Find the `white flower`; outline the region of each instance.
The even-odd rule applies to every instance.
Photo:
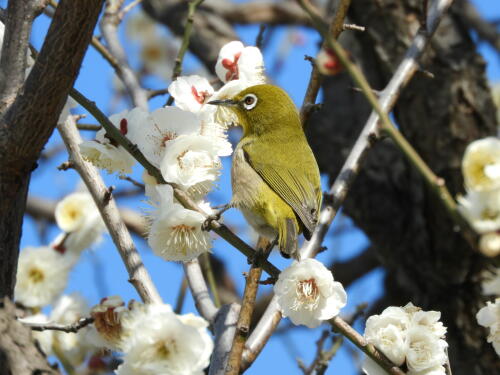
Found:
[[[57,203],[55,211],[55,219],[60,229],[66,232],[72,232],[78,230],[83,227],[90,214],[91,215],[98,210],[90,194],[81,192],[77,192],[69,195]]]
[[[319,70],[321,74],[328,75],[334,75],[338,73],[342,70],[342,65],[335,53],[331,49],[327,48],[321,48],[317,55],[315,63]]]
[[[462,170],[467,188],[479,191],[489,191],[500,188],[500,139],[493,137],[482,138],[469,144],[463,157],[462,166]]]
[[[105,129],[103,128],[96,133],[96,139],[91,141],[84,141],[79,145],[83,158],[99,168],[105,169],[110,173],[114,172],[131,173],[132,167],[135,163],[135,159],[122,147],[116,144],[107,137]],[[110,120],[120,131],[123,135],[130,139],[137,139],[137,134],[142,132],[141,126],[141,120],[147,113],[139,108],[135,108],[129,112],[125,110],[120,113],[110,116]]]
[[[446,354],[445,350],[448,345],[444,340],[437,338],[432,330],[422,327],[414,327],[408,330],[407,334],[408,350],[406,354],[406,362],[410,371],[422,371],[442,365],[446,362]]]
[[[496,270],[482,272],[483,280],[481,284],[482,290],[482,295],[489,295],[500,296],[500,266],[494,269]]]
[[[500,298],[496,298],[495,302],[488,301],[486,306],[480,309],[476,316],[479,325],[484,327],[489,328],[489,334],[487,338],[487,341],[492,344],[498,356],[500,356]]]
[[[383,353],[395,364],[399,366],[404,363],[405,358],[408,347],[406,339],[406,329],[409,324],[409,319],[403,310],[404,315],[400,314],[399,308],[392,308],[389,314],[383,315],[386,310],[380,315],[374,315],[369,317],[366,322],[366,326],[364,335],[367,341],[372,344]]]
[[[142,41],[140,54],[143,64],[147,71],[166,78],[172,74],[168,64],[169,51],[168,50],[168,41],[165,37],[153,36],[155,37],[148,38]]]
[[[488,191],[490,192],[469,191],[465,197],[460,196],[457,200],[459,204],[458,209],[470,223],[475,230],[479,233],[486,233],[500,229],[500,190]]]
[[[87,336],[91,328],[87,326],[78,330],[76,333],[70,333],[59,331],[55,331],[53,345],[55,351],[63,354],[64,358],[74,366],[81,364],[90,348]],[[82,318],[89,316],[89,308],[85,300],[79,295],[75,293],[74,294],[61,296],[56,302],[50,316],[50,320],[56,323],[68,325],[75,323]]]
[[[229,108],[222,106],[211,106],[205,109],[200,113],[201,123],[200,135],[210,138],[216,148],[218,156],[227,156],[232,154],[232,145],[227,139],[227,130],[226,121],[221,121],[216,117],[219,113],[219,107],[226,110]]]
[[[189,76],[183,76],[179,77],[173,82],[172,82],[168,88],[169,93],[174,97],[176,105],[180,108],[186,111],[197,113],[201,111],[205,104],[214,93],[214,89],[206,78],[196,75]]]
[[[95,328],[90,332],[89,339],[95,347],[104,347],[113,350],[120,350],[123,336],[122,317],[130,311],[125,307],[122,299],[118,296],[113,296],[102,299],[100,303],[92,308],[90,313],[94,320],[93,327]]]
[[[131,14],[126,23],[126,30],[127,34],[131,39],[141,41],[141,42],[146,41],[156,36],[156,26],[154,20],[148,16],[144,11],[138,11]]]
[[[160,169],[164,178],[167,182],[175,183],[186,189],[200,183],[208,183],[203,189],[207,193],[211,183],[217,179],[221,165],[217,150],[214,143],[209,137],[198,135],[181,135],[173,140],[166,142],[166,150],[160,166]]]
[[[208,323],[202,319],[191,315],[185,316],[178,316],[173,313],[170,308],[165,308],[160,305],[146,305],[134,310],[123,322],[123,327],[129,331],[131,335],[124,341],[124,355],[123,362],[115,372],[119,375],[177,375],[202,374],[204,368],[208,366],[213,347],[213,343],[206,330]]]
[[[210,250],[211,246],[211,239],[209,233],[201,229],[201,226],[205,220],[205,216],[198,212],[186,209],[179,204],[173,202],[172,188],[168,185],[161,185],[156,188],[160,199],[160,206],[154,214],[148,236],[148,243],[155,253],[159,256],[168,261],[189,261]]]
[[[274,291],[278,299],[278,303],[281,311],[284,317],[288,316],[294,324],[302,324],[312,328],[317,327],[322,321],[330,319],[337,315],[342,307],[346,304],[347,296],[343,287],[339,282],[335,282],[331,272],[320,262],[314,259],[305,259],[298,262],[294,262],[291,266],[282,271],[274,287]]]
[[[53,336],[54,330],[48,330],[38,331],[32,330],[32,335],[33,339],[37,341],[40,347],[46,356],[52,355],[52,350]],[[21,319],[17,319],[23,323],[27,323],[44,324],[49,323],[49,318],[45,315],[40,313]]]
[[[144,111],[139,124],[141,131],[135,133],[129,139],[138,146],[140,150],[153,165],[159,167],[166,150],[166,143],[175,139],[181,135],[193,135],[199,132],[201,124],[200,119],[194,114],[175,107],[166,107],[157,109],[150,114]]]
[[[481,235],[479,243],[479,248],[481,253],[486,256],[492,258],[497,256],[500,252],[500,232],[491,232]]]
[[[15,299],[20,303],[28,307],[43,307],[53,302],[62,292],[66,286],[71,263],[68,258],[60,254],[50,247],[33,248],[29,247],[21,251],[18,262],[17,276],[17,280],[15,288]]]
[[[265,82],[263,71],[264,71],[264,64],[262,55],[260,51],[257,47],[245,47],[240,41],[233,41],[228,43],[221,48],[215,68],[217,76],[225,83],[234,80],[241,80],[249,83],[246,87]]]
[[[419,307],[414,306],[411,302],[404,307],[405,311],[409,314],[410,319],[410,323],[413,328],[417,328],[422,327],[429,330],[431,332],[438,338],[442,338],[446,333],[447,329],[444,327],[443,323],[439,321],[441,317],[441,312],[437,311],[424,311]]]

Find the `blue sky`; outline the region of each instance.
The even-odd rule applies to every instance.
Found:
[[[108,236],[94,251],[84,253],[82,260],[72,272],[67,292],[79,291],[91,304],[97,303],[103,296],[118,294],[125,300],[138,299],[136,292],[127,281],[128,277],[120,258]],[[247,374],[262,374],[274,372],[291,374],[300,373],[296,363],[297,356],[309,363],[314,355],[315,343],[325,326],[314,330],[299,328],[274,337]],[[298,105],[302,100],[309,76],[310,67],[308,62],[303,60],[304,55],[315,55],[319,38],[315,32],[301,28],[294,28],[293,36],[300,44],[291,45],[280,71],[273,78],[276,83],[286,89]],[[90,47],[76,83],[77,88],[97,103],[99,107],[108,113],[112,92],[113,69]],[[63,151],[47,163],[43,163],[33,174],[29,194],[58,200],[75,189],[78,177],[74,171],[59,172],[56,167],[68,158]],[[174,304],[182,274],[179,264],[165,262],[152,254],[143,240],[134,238],[147,267],[165,302]],[[329,250],[319,255],[319,259],[328,263],[333,259],[348,259],[364,249],[368,243],[364,235],[354,228],[348,218],[338,215],[332,230],[339,227],[351,228],[340,235],[329,236],[326,242]],[[349,305],[343,310],[343,315],[353,312],[357,304],[372,301],[380,295],[383,273],[378,269],[352,285],[348,291]],[[215,240],[213,251],[225,261],[240,290],[244,287],[242,273],[249,269],[246,260],[222,240]],[[333,361],[327,373],[356,374],[356,366],[349,354],[353,347],[346,343]],[[219,184],[219,188],[210,195],[210,201],[214,204],[227,203],[230,198],[230,159],[225,158],[223,171]],[[265,55],[267,70],[271,71],[277,60],[274,52],[286,45],[290,34],[279,28],[274,34]],[[480,46],[480,52],[488,63],[487,73],[490,81],[500,81],[500,67],[498,54],[483,42]],[[40,237],[37,225],[27,216],[23,228],[22,247],[43,245],[48,243]],[[250,240],[241,215],[234,209],[225,214],[225,222],[236,228],[239,235]],[[475,0],[478,9],[490,19],[500,18],[500,7],[491,0]],[[35,23],[32,41],[35,46],[40,47],[48,24],[48,17],[40,16]],[[236,28],[242,40],[248,44],[253,44],[258,31],[257,25]],[[142,198],[119,200],[120,204],[136,209],[145,208]],[[103,174],[107,184],[126,188],[131,186],[112,175]],[[185,70],[196,71],[198,66],[193,56],[187,56]],[[132,46],[126,50],[131,61],[137,63],[138,46]],[[288,263],[277,254],[272,254],[271,261],[282,269]],[[49,149],[62,143],[56,132],[45,149]],[[47,234],[48,242],[58,234],[58,229],[50,225]],[[189,295],[183,312],[196,312]],[[165,102],[165,96],[151,102],[151,108],[157,108]],[[156,80],[147,81],[159,89],[166,83]],[[141,169],[136,167],[133,177],[140,179]],[[268,292],[272,287],[262,286],[261,291]],[[86,137],[92,137],[91,132],[85,132]],[[282,324],[287,325],[289,321],[285,320]],[[0,1],[3,7],[6,1]],[[364,327],[355,327],[361,331]]]

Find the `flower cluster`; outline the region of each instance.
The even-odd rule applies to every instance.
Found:
[[[433,311],[424,311],[410,303],[403,307],[388,307],[379,315],[370,316],[367,321],[364,335],[366,340],[386,355],[388,359],[398,366],[405,364],[409,370],[408,374],[429,375],[445,375],[444,364],[447,358],[445,350],[448,346],[444,338],[446,329],[440,321],[441,312]],[[372,361],[368,359],[363,368],[366,374],[373,375],[383,371]]]
[[[342,284],[334,281],[332,274],[322,263],[314,259],[305,259],[298,262],[294,262],[291,266],[282,271],[274,287],[274,291],[278,299],[278,303],[281,311],[284,317],[289,317],[292,322],[297,325],[302,324],[310,328],[316,327],[324,321],[335,317],[339,312],[341,308],[345,306],[347,300],[347,296]]]
[[[500,298],[496,298],[495,302],[488,301],[486,306],[479,310],[476,316],[477,321],[480,325],[489,329],[489,334],[487,338],[487,341],[492,344],[498,356],[500,356]]]
[[[91,311],[95,320],[94,324],[103,347],[118,351],[123,352],[123,362],[118,368],[115,374],[122,375],[132,374],[139,375],[167,374],[171,375],[200,374],[208,365],[213,349],[213,342],[207,331],[208,323],[203,319],[192,314],[180,315],[175,314],[170,306],[165,304],[148,304],[132,303],[127,309],[118,296],[103,301]]]
[[[210,84],[206,78],[195,75],[178,77],[168,88],[170,94],[175,100],[176,107],[166,107],[157,109],[150,113],[140,108],[136,108],[111,116],[110,120],[120,131],[126,137],[138,147],[151,164],[159,169],[165,181],[175,184],[186,192],[201,206],[206,206],[202,199],[212,188],[220,173],[221,164],[220,157],[232,154],[232,146],[227,140],[226,129],[228,122],[218,111],[216,107],[206,103],[211,100],[231,97],[247,87],[265,82],[263,71],[263,59],[259,49],[255,47],[245,47],[240,41],[227,43],[221,50],[216,66],[216,72],[224,85],[217,92]],[[211,240],[209,235],[200,229],[205,215],[184,208],[174,201],[170,186],[159,186],[153,178],[145,172],[143,180],[146,186],[146,194],[154,208],[150,216],[150,227],[148,235],[148,242],[156,254],[169,261],[188,261],[211,249]],[[107,137],[105,130],[100,130],[96,135],[96,139],[80,143],[80,149],[83,157],[97,166],[111,172],[130,173],[135,161],[122,147]]]
[[[462,170],[465,182],[467,193],[465,197],[458,197],[459,209],[464,216],[475,230],[482,235],[479,246],[482,253],[487,256],[493,257],[500,253],[500,143],[500,139],[493,137],[489,137],[472,142],[466,149],[462,162]]]
[[[55,212],[56,223],[63,232],[55,239],[51,245],[38,248],[29,247],[21,251],[18,262],[17,279],[15,290],[15,297],[17,301],[27,307],[40,308],[50,304],[62,293],[66,286],[69,273],[75,264],[83,250],[100,240],[101,236],[105,229],[104,223],[92,198],[88,192],[77,192],[67,196],[57,204]]]

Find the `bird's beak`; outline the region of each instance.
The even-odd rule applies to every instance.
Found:
[[[208,104],[214,105],[229,106],[233,106],[237,104],[237,102],[231,99],[228,99],[224,100],[217,100],[209,101]]]

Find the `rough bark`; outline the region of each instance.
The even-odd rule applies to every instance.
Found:
[[[345,211],[369,237],[379,254],[379,259],[387,270],[386,291],[391,304],[404,304],[410,301],[424,308],[442,311],[444,322],[448,329],[451,362],[454,374],[490,374],[498,371],[498,360],[492,348],[485,340],[485,332],[476,324],[475,315],[483,303],[478,281],[480,272],[487,264],[486,260],[471,250],[460,234],[455,232],[451,222],[440,204],[427,189],[420,178],[390,141],[385,140],[378,143],[371,152],[346,201]],[[422,73],[418,74],[404,91],[393,113],[402,131],[435,173],[445,179],[447,186],[454,195],[463,192],[463,182],[460,169],[462,155],[468,143],[475,139],[495,134],[495,113],[485,77],[484,63],[457,14],[452,11],[442,22],[421,65],[435,75],[433,79]],[[383,88],[420,25],[422,1],[412,0],[398,1],[392,0],[358,0],[351,3],[350,20],[367,28],[362,34],[349,34],[345,44],[363,68],[375,90]],[[339,171],[345,157],[366,119],[370,110],[360,94],[352,91],[352,84],[345,74],[326,79],[323,87],[325,107],[312,118],[308,128],[309,136],[322,170],[334,178]]]
[[[28,184],[32,170],[36,168],[36,162],[45,144],[53,131],[70,89],[74,83],[104,0],[61,0],[41,51],[31,72],[13,103],[3,114],[0,124],[0,204],[0,278],[0,297],[12,296],[15,279],[19,242]]]
[[[49,365],[45,356],[36,344],[32,337],[30,328],[24,326],[16,320],[15,306],[8,298],[4,298],[0,306],[0,375],[32,375],[37,374],[56,375],[61,373]]]

